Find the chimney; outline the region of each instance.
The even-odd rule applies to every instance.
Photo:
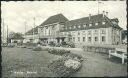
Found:
[[[89,21],[91,18],[91,14],[89,14]]]
[[[103,11],[103,18],[105,15],[105,11]]]
[[[106,12],[106,16],[108,17],[108,12]]]

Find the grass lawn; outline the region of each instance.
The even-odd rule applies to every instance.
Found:
[[[48,70],[47,66],[50,62],[59,58],[61,57],[56,55],[51,54],[46,51],[32,51],[31,49],[23,48],[2,48],[2,69],[3,77],[24,77],[22,76],[27,77],[47,77],[54,76],[54,74],[49,70]]]
[[[55,76],[56,77],[47,67],[47,66],[50,62],[59,58],[61,58],[62,57],[52,54],[51,54],[46,51],[32,51],[31,49],[23,48],[3,48],[2,51],[2,72],[4,77],[24,77],[51,77]],[[110,59],[109,60],[108,55],[104,54],[102,54],[91,52],[85,52],[79,49],[70,49],[72,53],[75,53],[83,56],[84,60],[82,63],[82,65],[81,69],[77,72],[71,75],[71,77],[102,77],[107,76],[105,77],[122,76],[127,76],[127,65],[125,64],[121,64],[121,60],[120,58],[116,58],[114,57]]]

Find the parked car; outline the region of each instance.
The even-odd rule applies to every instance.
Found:
[[[53,46],[57,45],[54,43],[56,42],[50,41],[48,45]]]
[[[12,48],[16,45],[12,43],[9,43],[7,46],[7,47]]]
[[[72,42],[67,42],[68,47],[75,48],[75,44]]]
[[[61,42],[61,46],[64,47],[68,47],[75,48],[75,44],[72,42],[63,42],[65,41]]]

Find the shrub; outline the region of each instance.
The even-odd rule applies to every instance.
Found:
[[[67,44],[64,40],[63,42],[62,40],[61,45],[67,45]]]
[[[7,43],[2,43],[1,46],[3,47],[7,47]]]
[[[58,43],[54,46],[59,47],[62,45],[59,43]]]
[[[14,44],[10,43],[7,45],[7,47],[12,48],[15,46]]]
[[[40,47],[37,47],[33,48],[33,51],[41,51],[43,49]]]
[[[75,60],[81,62],[83,61],[83,57],[80,55],[75,54],[71,53],[66,53],[62,56],[65,57],[66,57],[66,58]]]
[[[55,46],[55,43],[52,41],[50,41],[49,44],[51,46]]]
[[[29,49],[33,49],[33,47],[31,46],[26,47]]]
[[[42,50],[43,51],[48,51],[49,48],[47,48],[43,47]]]
[[[66,53],[70,53],[70,51],[68,50],[61,49],[57,49],[51,48],[53,49],[48,49],[48,52],[52,54],[61,55],[65,54]]]
[[[41,44],[42,46],[46,46],[46,44],[44,43]]]
[[[77,70],[81,65],[82,64],[78,61],[70,59],[67,60],[67,62],[66,60],[64,65],[69,68],[71,68],[75,70]]]
[[[72,60],[67,58],[59,58],[59,59],[54,61],[48,65],[48,68],[58,76],[61,77],[66,77],[77,71],[81,66],[81,63],[77,61]],[[68,67],[68,65],[69,65],[69,66]]]
[[[21,46],[21,48],[26,48],[26,46]]]

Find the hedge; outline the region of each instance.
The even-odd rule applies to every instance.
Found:
[[[52,54],[61,55],[65,54],[66,53],[70,53],[70,51],[68,50],[61,49],[57,49],[51,48],[53,49],[48,49],[48,52]]]

